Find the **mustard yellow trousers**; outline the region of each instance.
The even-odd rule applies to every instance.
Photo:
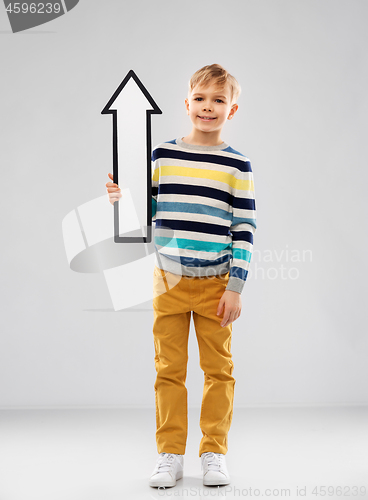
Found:
[[[200,427],[203,435],[199,447],[199,456],[205,452],[228,453],[228,433],[232,422],[235,379],[232,375],[233,369],[231,346],[232,324],[225,327],[220,326],[223,315],[217,316],[218,305],[228,283],[229,273],[219,276],[201,277],[181,276],[162,270],[155,265],[153,276],[153,306],[154,312],[153,333],[155,352],[155,365],[157,376],[154,384],[156,409],[156,440],[158,453],[165,452],[185,455],[188,426],[187,390],[185,384],[187,372],[189,328],[192,311],[199,350],[200,365],[204,373],[204,387],[200,419]]]

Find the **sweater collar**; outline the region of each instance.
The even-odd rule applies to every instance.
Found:
[[[223,142],[222,144],[218,145],[211,146],[197,145],[189,144],[184,142],[181,138],[177,138],[176,140],[176,144],[181,147],[185,149],[191,150],[202,151],[218,151],[223,150],[229,147],[228,143]]]

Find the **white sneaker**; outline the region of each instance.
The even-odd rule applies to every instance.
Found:
[[[211,452],[207,452],[201,454],[201,466],[203,473],[203,484],[207,486],[214,486],[225,485],[230,484],[230,477],[226,465],[225,455],[223,454]]]
[[[149,485],[153,487],[171,487],[176,485],[176,480],[183,478],[183,467],[184,459],[183,455],[168,453],[162,453],[159,455],[156,466],[151,476],[149,481]]]

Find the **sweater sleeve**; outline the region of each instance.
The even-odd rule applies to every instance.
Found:
[[[233,257],[230,269],[229,281],[225,289],[241,293],[244,287],[250,265],[253,247],[253,237],[257,228],[256,223],[256,208],[254,187],[253,174],[250,161],[244,162],[243,171],[238,171],[232,192],[233,194],[233,216],[230,231],[232,234],[232,251]]]

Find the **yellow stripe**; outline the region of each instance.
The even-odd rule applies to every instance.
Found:
[[[225,184],[230,186],[234,189],[249,191],[254,191],[254,184],[252,180],[240,180],[231,174],[219,171],[206,169],[199,169],[195,168],[164,165],[160,166],[161,176],[178,176],[198,178],[209,179],[225,183]],[[152,179],[154,181],[159,181],[159,167],[154,172]]]
[[[254,192],[254,182],[249,180],[240,180],[238,179],[235,185],[235,188],[239,190],[250,191]]]

